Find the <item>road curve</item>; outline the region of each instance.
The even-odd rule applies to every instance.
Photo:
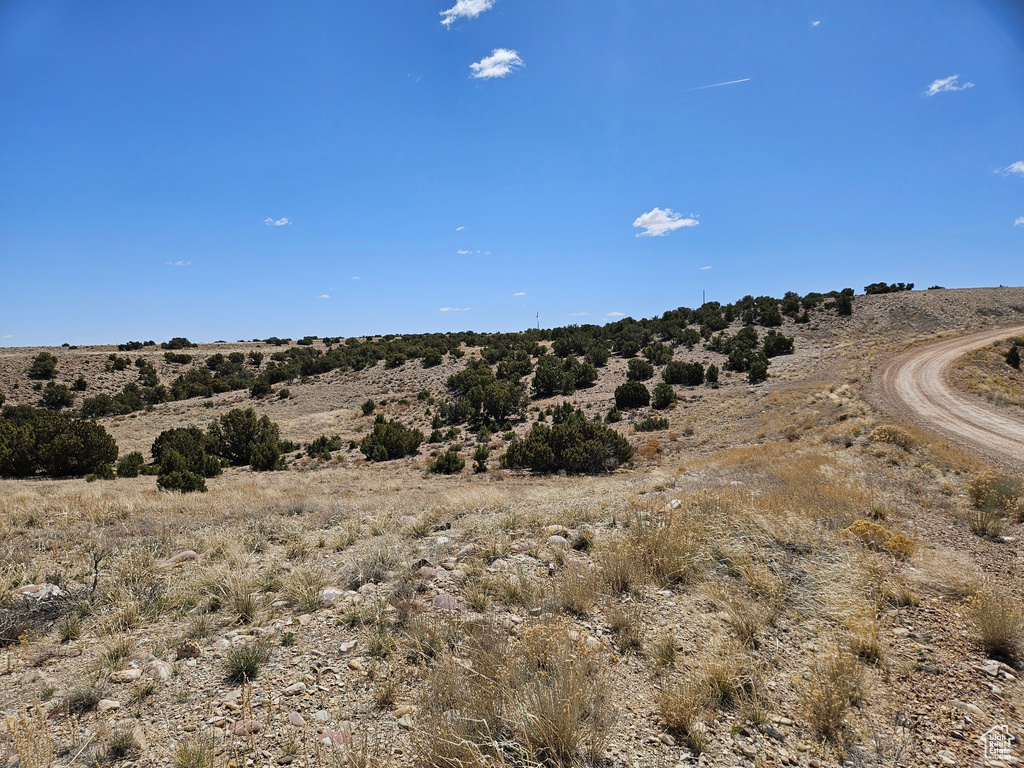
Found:
[[[950,370],[959,358],[971,350],[988,345],[1007,337],[1024,334],[1024,325],[976,333],[915,348],[892,359],[876,372],[873,387],[876,402],[925,428],[935,431],[997,463],[1024,471],[1024,419],[954,388],[949,381]]]

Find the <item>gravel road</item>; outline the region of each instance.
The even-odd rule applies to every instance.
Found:
[[[949,382],[949,372],[958,359],[971,350],[988,345],[1006,337],[1024,334],[1024,325],[972,334],[915,348],[889,361],[875,374],[873,392],[875,402],[887,410],[897,413],[921,426],[937,432],[997,463],[1024,472],[1024,419],[954,388]]]

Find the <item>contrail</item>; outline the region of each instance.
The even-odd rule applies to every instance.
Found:
[[[736,80],[701,86],[693,88],[685,89],[681,92],[686,92],[711,88],[746,82],[751,80],[751,78],[745,78]]]

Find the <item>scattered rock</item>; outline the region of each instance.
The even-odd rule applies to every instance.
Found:
[[[233,723],[228,729],[231,734],[237,736],[245,736],[257,734],[262,730],[262,724],[255,720],[245,719]]]
[[[406,714],[398,719],[398,725],[403,728],[410,731],[413,727],[413,723],[410,715]]]
[[[463,608],[462,604],[453,596],[445,594],[439,594],[434,597],[432,601],[433,606],[438,609],[451,611],[462,610]]]
[[[305,720],[300,713],[296,712],[290,712],[287,717],[289,724],[295,727],[300,728],[305,725]]]
[[[299,681],[286,687],[282,693],[286,696],[292,696],[301,694],[306,692],[307,688],[306,683]]]
[[[135,668],[129,668],[111,673],[109,680],[114,683],[127,683],[137,681],[142,675],[142,670]]]
[[[352,736],[350,732],[346,730],[325,730],[320,735],[320,740],[324,745],[337,747],[347,745],[352,743]]]
[[[198,558],[198,554],[192,550],[183,550],[164,560],[159,564],[164,565],[177,565],[182,563],[196,560]]]
[[[356,640],[341,642],[339,646],[339,651],[342,653],[346,653],[354,649],[359,641]]]
[[[567,549],[569,545],[568,541],[564,536],[558,535],[552,535],[547,540],[547,545],[554,548],[561,549]]]
[[[96,708],[98,712],[103,713],[120,709],[121,705],[119,701],[110,699],[101,699],[98,703]]]
[[[319,597],[319,604],[323,606],[331,605],[346,592],[338,587],[327,586],[321,591]]]
[[[163,681],[169,680],[173,673],[173,667],[170,663],[162,661],[158,659],[154,659],[145,664],[145,670],[148,674],[157,679]]]

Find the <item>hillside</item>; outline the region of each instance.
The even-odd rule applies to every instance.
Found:
[[[206,425],[234,408],[251,408],[280,426],[286,468],[266,473],[235,465],[206,480],[208,493],[161,493],[152,475],[108,480],[28,478],[0,480],[0,626],[5,642],[0,705],[10,717],[6,764],[69,765],[533,765],[968,765],[980,757],[979,735],[999,723],[1024,733],[1020,584],[1024,511],[1020,480],[997,473],[972,454],[874,408],[867,400],[873,371],[894,353],[943,337],[1024,322],[1024,287],[904,292],[854,297],[848,318],[820,303],[802,319],[755,326],[760,350],[770,330],[793,340],[793,352],[769,357],[766,381],[730,369],[729,341],[743,337],[741,313],[688,346],[675,335],[702,325],[668,313],[656,322],[558,329],[523,338],[579,373],[587,349],[554,355],[574,334],[609,344],[607,364],[595,366],[596,382],[564,395],[531,396],[522,413],[479,436],[479,422],[434,419],[458,398],[447,382],[501,345],[510,361],[516,338],[312,340],[308,344],[216,343],[175,350],[194,359],[170,363],[160,346],[0,349],[0,389],[9,405],[37,405],[43,393],[27,372],[41,351],[56,356],[56,382],[87,381],[74,400],[121,393],[140,378],[140,357],[165,389],[216,354],[242,353],[247,377],[265,377],[273,353],[302,348],[320,353],[398,343],[445,347],[438,364],[376,362],[277,381],[269,394],[253,397],[249,388],[165,402],[98,419],[124,455],[137,450],[150,462],[153,442],[166,429]],[[620,468],[593,476],[502,468],[501,456],[539,423],[554,427],[563,401],[625,438],[636,453]],[[673,384],[678,401],[664,408],[621,409],[621,422],[606,419],[634,357],[614,350],[626,335],[667,325],[676,330],[646,340],[667,345],[672,360],[719,368],[718,386]],[[369,461],[357,447],[380,415],[421,430],[426,439],[415,453],[392,461]],[[453,477],[426,472],[436,453],[458,449],[467,467]],[[341,438],[328,459],[309,457],[304,447],[321,435]],[[471,459],[478,444],[491,448],[484,472],[473,472]],[[645,386],[660,384],[666,363],[660,359]],[[652,432],[636,431],[648,417],[668,420]],[[129,359],[123,370],[108,370],[111,355]],[[521,377],[530,395],[536,372]]]

